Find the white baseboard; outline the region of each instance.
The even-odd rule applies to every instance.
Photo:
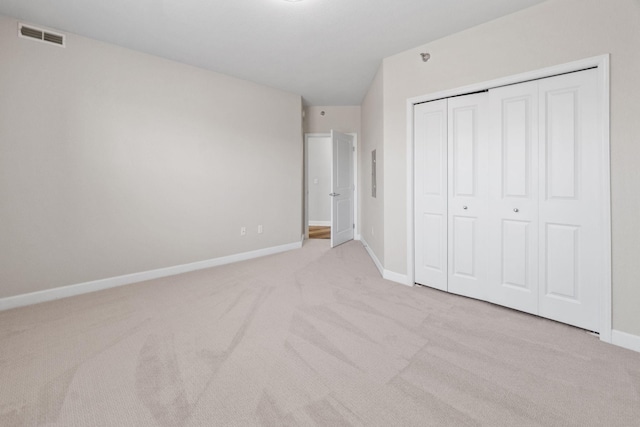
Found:
[[[251,251],[197,262],[136,273],[71,285],[35,292],[8,297],[0,299],[0,311],[78,295],[149,280],[223,265],[284,252],[302,247],[302,241],[288,244]]]
[[[409,286],[412,287],[414,283],[410,283],[408,276],[406,274],[402,274],[398,273],[388,270],[385,269],[383,273],[383,277],[384,279],[399,283],[403,285]]]
[[[365,249],[374,263],[380,273],[380,275],[384,277],[384,269],[381,263],[373,251],[368,244],[365,239],[360,236],[359,235],[360,239],[356,239],[361,241]]]
[[[331,221],[309,221],[309,226],[331,226]]]
[[[634,335],[620,331],[616,330],[612,330],[611,335],[611,343],[618,346],[631,350],[638,352],[640,352],[640,336]]]
[[[408,286],[414,286],[410,282],[408,276],[390,271],[391,270],[386,270],[366,241],[363,237],[359,236],[359,240],[360,240],[379,271],[381,275],[384,279],[399,283]]]

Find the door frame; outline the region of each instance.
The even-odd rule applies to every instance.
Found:
[[[324,137],[331,138],[331,133],[304,133],[304,187],[303,191],[304,197],[304,240],[309,240],[309,214],[308,209],[309,199],[308,195],[309,190],[308,139],[310,137]],[[353,178],[354,188],[354,222],[355,226],[354,235],[354,240],[360,240],[358,214],[359,189],[358,182],[358,136],[356,132],[341,132],[353,137],[354,154],[353,159],[353,170],[354,174]]]
[[[610,55],[606,54],[567,63],[484,82],[415,97],[408,99],[406,104],[407,120],[407,165],[407,274],[408,280],[411,285],[415,284],[414,199],[414,137],[413,133],[414,119],[414,105],[426,102],[487,90],[498,87],[530,81],[583,70],[592,68],[596,68],[598,73],[598,93],[600,104],[600,113],[602,121],[602,133],[603,149],[601,155],[603,174],[603,179],[600,185],[604,201],[601,213],[604,223],[603,257],[601,261],[603,266],[603,281],[598,292],[600,296],[599,317],[600,330],[599,335],[601,341],[612,343],[612,287],[611,242],[610,137]]]

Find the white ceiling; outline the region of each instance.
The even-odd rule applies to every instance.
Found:
[[[281,0],[0,0],[0,13],[31,23],[92,38],[300,94],[307,105],[359,105],[383,58],[539,3],[544,0],[304,0],[292,3]]]

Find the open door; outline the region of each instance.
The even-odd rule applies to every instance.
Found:
[[[332,130],[331,132],[332,146],[332,176],[331,185],[332,191],[331,196],[331,248],[354,239],[354,193],[353,170],[353,157],[354,145],[353,136],[340,133]]]

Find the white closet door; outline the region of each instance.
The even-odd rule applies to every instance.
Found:
[[[603,277],[602,264],[603,221],[601,214],[603,172],[600,159],[602,149],[601,128],[602,124],[598,113],[597,70],[588,70],[540,80],[540,113],[539,127],[541,168],[540,175],[540,280],[540,315],[589,330],[598,331],[598,290]]]
[[[490,127],[489,132],[489,178],[490,182],[489,236],[488,301],[526,312],[537,314],[538,310],[538,106],[538,81],[489,90]]]
[[[422,104],[414,106],[414,165],[415,241],[415,282],[442,290],[447,290],[447,99]]]
[[[487,290],[487,243],[488,231],[487,224],[488,192],[487,183],[488,167],[486,106],[488,98],[487,92],[448,99],[448,187],[449,192],[448,209],[448,253],[449,267],[448,288],[449,292],[486,300]]]

